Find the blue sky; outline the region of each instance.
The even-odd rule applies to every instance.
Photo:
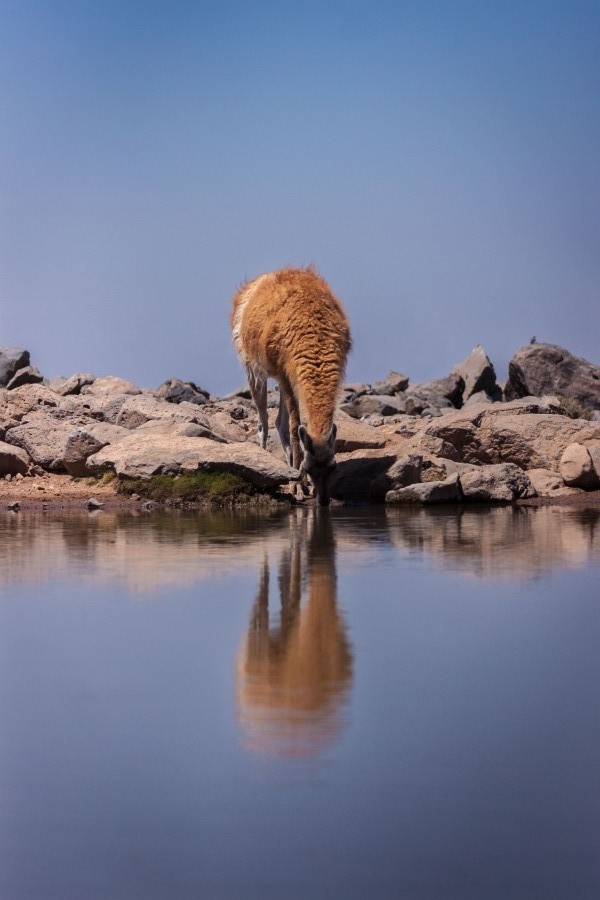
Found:
[[[600,364],[600,2],[467,2],[463,0],[270,3],[107,0],[0,0],[0,344],[24,346],[47,377],[79,371],[121,375],[150,388],[173,376],[190,379],[219,394],[234,389],[244,381],[228,335],[230,297],[243,280],[282,265],[315,263],[347,307],[355,341],[347,378],[372,381],[394,367],[417,381],[442,376],[481,342],[504,378],[508,359],[534,334]]]

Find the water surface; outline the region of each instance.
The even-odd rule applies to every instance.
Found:
[[[596,898],[600,893],[597,839],[600,824],[599,607],[600,517],[597,511],[551,507],[538,509],[396,510],[296,510],[275,515],[164,513],[0,513],[0,897],[7,900],[130,900],[158,898]]]

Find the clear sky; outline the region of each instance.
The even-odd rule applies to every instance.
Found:
[[[242,281],[281,265],[315,263],[347,308],[355,338],[348,379],[372,381],[394,367],[417,381],[444,375],[478,343],[484,344],[503,378],[509,357],[534,334],[600,364],[600,1],[472,0],[247,2],[164,0],[0,0],[0,344],[26,347],[43,374],[119,374],[149,388],[172,376],[193,380],[217,394],[237,388],[245,381],[228,336],[229,299]]]

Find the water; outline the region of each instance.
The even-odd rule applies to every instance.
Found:
[[[553,507],[540,509],[404,510],[299,510],[271,516],[170,513],[0,513],[0,897],[4,900],[179,900],[233,898],[563,898],[571,900],[600,897],[600,795],[599,635],[600,512]]]

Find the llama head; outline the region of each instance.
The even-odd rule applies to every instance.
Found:
[[[334,457],[334,452],[337,429],[334,422],[328,434],[323,440],[318,441],[312,438],[305,427],[301,424],[298,429],[298,434],[303,453],[302,470],[307,473],[313,483],[318,502],[322,505],[327,505],[330,499],[328,489],[328,480],[336,464]]]

